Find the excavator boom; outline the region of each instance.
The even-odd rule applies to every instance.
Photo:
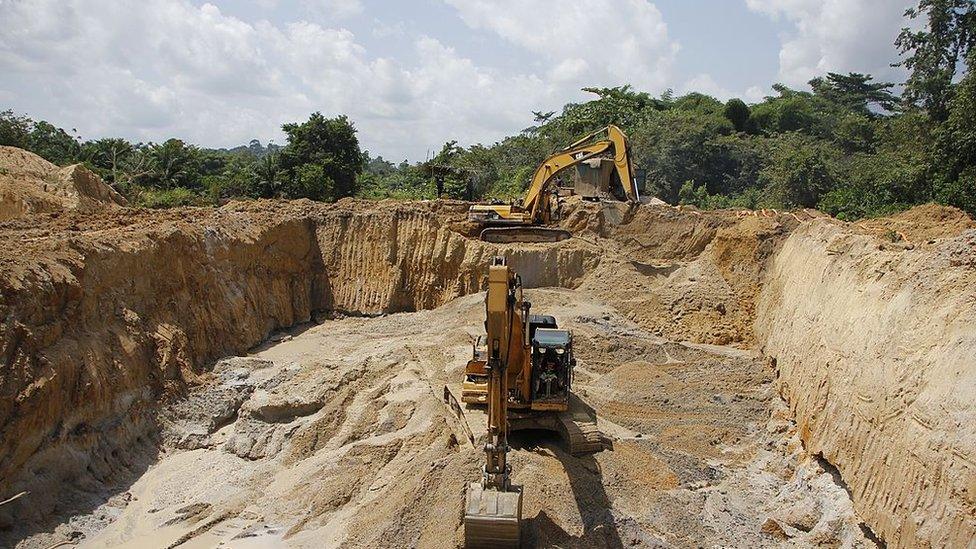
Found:
[[[628,140],[617,126],[612,125],[587,135],[547,158],[534,172],[527,191],[520,204],[516,206],[500,205],[474,205],[469,211],[469,218],[496,226],[484,229],[481,235],[483,240],[499,243],[510,242],[553,242],[569,238],[570,234],[563,229],[543,227],[558,220],[554,212],[555,208],[553,186],[558,176],[570,168],[591,160],[612,154],[613,167],[627,202],[638,203],[640,198],[633,172]]]
[[[545,202],[544,194],[552,180],[565,169],[572,167],[612,150],[614,167],[628,201],[635,203],[640,201],[639,193],[635,182],[630,155],[629,143],[624,133],[616,125],[611,125],[587,135],[547,158],[536,170],[522,203],[522,208],[531,214],[531,219],[539,221],[539,206]]]

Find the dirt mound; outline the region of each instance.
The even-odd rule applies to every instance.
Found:
[[[858,222],[855,225],[889,240],[902,240],[912,243],[925,243],[933,240],[955,237],[967,230],[976,229],[976,222],[965,212],[953,207],[930,203],[915,207],[891,216]]]
[[[33,153],[13,147],[0,146],[0,221],[40,213],[59,212],[65,210],[93,211],[125,205],[125,199],[89,170],[80,164],[60,168]]]
[[[755,341],[752,328],[756,296],[761,286],[761,273],[781,241],[799,223],[790,215],[771,217],[738,216],[723,212],[680,211],[674,208],[650,206],[637,209],[607,231],[608,239],[600,242],[607,250],[599,267],[584,283],[584,288],[614,304],[631,319],[653,333],[671,339],[723,345],[727,344],[750,345]]]

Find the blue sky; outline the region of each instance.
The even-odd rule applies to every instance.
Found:
[[[327,115],[346,114],[356,123],[363,147],[392,160],[419,160],[447,140],[490,143],[531,124],[531,110],[556,110],[567,102],[583,99],[582,86],[631,84],[651,93],[701,91],[725,99],[736,95],[750,102],[761,100],[775,81],[803,88],[806,81],[829,70],[869,72],[883,79],[900,82],[904,74],[888,65],[897,58],[892,44],[908,2],[897,0],[601,0],[419,0],[415,2],[370,0],[213,0],[209,3],[187,0],[0,0],[0,106],[78,130],[84,138],[118,135],[141,142],[177,136],[205,146],[232,146],[253,139],[282,141],[280,123],[300,120],[316,109]]]

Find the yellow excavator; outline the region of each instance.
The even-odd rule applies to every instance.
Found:
[[[634,175],[629,143],[624,133],[617,126],[611,125],[581,138],[550,156],[535,170],[526,194],[519,203],[505,204],[480,204],[471,206],[468,215],[469,220],[488,226],[481,232],[481,240],[498,243],[513,242],[556,242],[570,237],[569,231],[545,226],[558,221],[559,189],[557,183],[566,170],[573,167],[587,167],[599,174],[601,180],[594,186],[590,186],[591,193],[582,193],[586,199],[609,195],[621,200],[638,203],[640,198]],[[611,170],[602,170],[602,164],[610,165]]]
[[[521,280],[502,257],[495,257],[489,267],[486,300],[486,336],[479,338],[474,345],[473,356],[466,366],[461,387],[461,401],[467,406],[463,409],[448,386],[444,391],[445,400],[468,425],[464,429],[472,441],[484,439],[485,460],[481,481],[469,483],[465,502],[464,525],[466,547],[517,547],[520,541],[522,490],[511,483],[511,467],[507,459],[509,449],[508,436],[510,430],[541,429],[558,432],[568,444],[568,450],[575,455],[603,450],[605,440],[590,412],[570,392],[575,364],[571,331],[559,329],[553,316],[530,314],[531,304],[524,299]],[[480,437],[473,434],[481,427],[487,427]],[[484,417],[478,412],[486,406]]]

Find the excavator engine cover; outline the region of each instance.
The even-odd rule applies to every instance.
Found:
[[[519,546],[521,533],[522,491],[516,487],[511,491],[502,491],[484,488],[480,482],[473,482],[469,484],[467,493],[464,520],[465,547],[469,549],[480,548],[513,548]]]

